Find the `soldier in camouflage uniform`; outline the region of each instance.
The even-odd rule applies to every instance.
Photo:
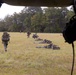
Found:
[[[7,50],[8,43],[10,40],[10,35],[6,32],[4,32],[2,36],[2,43],[4,44],[4,48],[6,52]]]

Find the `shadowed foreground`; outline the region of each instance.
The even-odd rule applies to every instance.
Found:
[[[39,48],[36,48],[36,46],[42,46],[47,44],[40,44],[34,41],[36,40],[32,38],[32,33],[30,37],[31,38],[27,38],[27,34],[25,33],[9,33],[11,37],[10,43],[9,43],[8,47],[8,51],[6,52],[4,51],[3,44],[2,44],[0,39],[0,74],[1,75],[70,75],[70,73],[72,62],[72,49],[71,45],[68,44],[64,42],[64,40],[62,36],[63,35],[57,34],[50,34],[46,33],[48,34],[44,33],[45,34],[40,33],[38,34],[40,38],[45,39],[51,40],[53,43],[59,46],[60,46],[60,50],[56,50],[41,48],[37,49]],[[74,75],[76,75],[76,64],[75,62]],[[0,38],[1,38],[2,33],[0,33]],[[75,44],[76,46],[76,43]]]

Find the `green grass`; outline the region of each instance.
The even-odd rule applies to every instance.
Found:
[[[42,39],[47,39],[52,41],[54,45],[55,44],[58,45],[60,48],[60,50],[56,50],[48,49],[41,48],[39,49],[35,47],[37,46],[41,46],[41,44],[38,44],[37,41],[35,41],[32,37],[32,33],[30,37],[31,38],[27,38],[27,37],[26,33],[12,33],[10,32],[11,39],[8,46],[8,51],[6,52],[5,53],[1,39],[0,42],[0,75],[70,75],[71,68],[72,62],[72,49],[71,45],[68,44],[64,42],[64,40],[61,34],[57,34],[43,33],[38,33],[39,37]],[[76,64],[75,62],[74,75],[76,75]],[[2,34],[1,32],[0,35],[0,39],[2,35]],[[76,46],[76,43],[75,44]]]

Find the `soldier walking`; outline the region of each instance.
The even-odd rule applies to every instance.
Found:
[[[6,32],[4,32],[2,36],[2,44],[3,42],[5,52],[7,52],[7,49],[8,43],[10,40],[10,35]]]

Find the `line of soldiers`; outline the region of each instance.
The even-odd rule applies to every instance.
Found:
[[[10,35],[6,32],[4,32],[2,36],[2,44],[3,42],[5,52],[7,52],[7,49],[8,43],[10,40]],[[48,46],[44,46],[44,48],[50,48],[55,49],[59,49],[61,48],[56,45],[52,44],[52,41],[44,39],[45,40],[41,39],[37,39],[39,40],[43,40],[39,43],[48,43],[49,45]],[[40,37],[36,34],[32,34],[34,35],[32,36],[34,39]],[[31,33],[29,32],[27,32],[27,37],[29,38]]]

